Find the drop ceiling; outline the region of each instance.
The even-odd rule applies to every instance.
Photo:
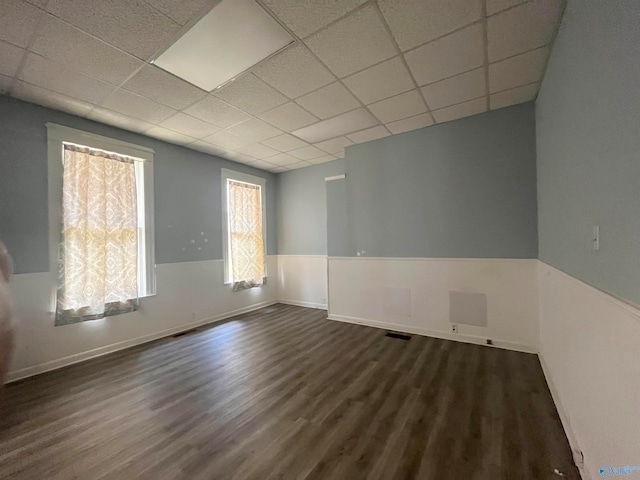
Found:
[[[348,146],[528,101],[536,98],[564,6],[561,0],[258,0],[293,35],[296,43],[219,89],[209,93],[150,64],[217,4],[217,0],[1,0],[0,5],[0,92],[25,100],[278,173],[341,158]]]

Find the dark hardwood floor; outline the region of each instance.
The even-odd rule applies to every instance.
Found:
[[[277,305],[175,338],[164,339],[6,386],[0,397],[0,479],[118,479],[409,479],[440,480],[561,479],[553,473],[555,467],[572,479],[580,478],[573,466],[570,450],[536,356],[486,347],[416,336],[407,341],[386,337],[383,330],[326,320],[326,311]]]

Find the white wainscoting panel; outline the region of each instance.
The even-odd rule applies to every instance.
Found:
[[[473,343],[485,344],[489,338],[495,346],[533,353],[538,352],[538,326],[537,259],[462,259],[339,257],[329,257],[329,319],[344,321]],[[467,325],[458,325],[458,333],[451,333],[451,325],[449,321],[449,291],[481,293],[487,294],[488,326],[482,327]],[[391,288],[410,289],[410,316],[395,315],[385,308],[385,292]]]
[[[600,478],[600,467],[640,466],[640,310],[576,279],[540,261],[539,268],[540,335],[540,356],[546,377],[573,449],[582,452],[584,459],[583,479]]]
[[[282,303],[314,308],[327,309],[327,257],[320,255],[278,255],[278,299]]]
[[[277,279],[275,274],[269,278],[266,286],[237,292],[233,292],[230,285],[223,285],[223,260],[211,260],[157,265],[157,296],[141,299],[141,308],[135,312],[77,324],[55,327],[52,311],[52,276],[48,273],[26,274],[13,276],[11,287],[18,318],[16,348],[9,375],[9,381],[33,375],[159,338],[277,302]],[[277,256],[267,256],[268,271],[277,272]]]

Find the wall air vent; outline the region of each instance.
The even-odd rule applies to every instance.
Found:
[[[450,322],[454,324],[462,324],[483,327],[487,327],[487,296],[483,293],[472,292],[450,291]]]

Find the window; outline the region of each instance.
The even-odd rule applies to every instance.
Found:
[[[234,291],[263,285],[266,280],[266,259],[265,188],[265,179],[224,169],[222,173],[223,219],[223,243],[225,266],[225,284],[234,284]]]
[[[57,125],[47,124],[49,143],[50,252],[51,271],[55,273],[55,323],[60,325],[96,319],[137,310],[139,298],[155,294],[155,277],[153,227],[153,150]]]

